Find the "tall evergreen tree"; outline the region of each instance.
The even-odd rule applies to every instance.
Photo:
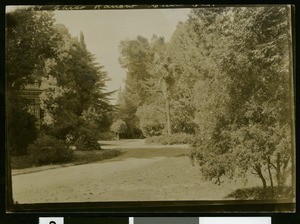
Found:
[[[53,125],[52,123],[53,134],[62,139],[71,138],[75,141],[85,136],[93,139],[95,146],[97,141],[97,133],[101,130],[101,126],[106,118],[107,112],[111,110],[108,97],[111,93],[106,91],[106,87],[105,83],[108,79],[107,74],[103,69],[103,66],[99,66],[96,62],[94,56],[87,50],[83,33],[80,34],[80,40],[71,36],[66,28],[60,25],[56,28],[64,40],[61,44],[61,49],[60,56],[55,65],[49,73],[50,76],[54,77],[56,81],[55,85],[61,87],[61,93],[54,98],[46,99],[45,103],[49,112],[53,118]],[[50,95],[56,92],[50,89]]]

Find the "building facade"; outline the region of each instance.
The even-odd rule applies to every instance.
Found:
[[[20,96],[26,99],[27,103],[27,108],[29,113],[33,115],[37,118],[37,127],[40,127],[41,123],[41,120],[40,95],[43,91],[40,88],[39,84],[37,82],[33,84],[29,84],[24,87],[24,89],[20,90],[19,93]]]

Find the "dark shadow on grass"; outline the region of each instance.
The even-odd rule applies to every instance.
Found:
[[[23,169],[27,168],[32,167],[34,166],[34,162],[31,156],[27,155],[23,155],[25,156],[17,156],[11,157],[11,168],[14,169]]]
[[[102,149],[102,150],[80,151],[74,151],[74,157],[72,161],[68,162],[49,164],[50,165],[56,165],[65,166],[78,165],[91,163],[100,161],[113,158],[118,156],[124,153],[120,150],[114,149]],[[14,157],[11,158],[11,168],[14,169],[22,169],[36,167],[41,167],[45,165],[39,165],[35,164],[31,156],[27,155],[26,156],[22,156]]]
[[[91,151],[82,152],[75,154],[75,158],[73,162],[74,165],[88,164],[89,163],[96,162],[117,157],[123,153],[121,150],[113,149],[105,149],[101,150]]]
[[[118,144],[108,143],[101,142],[101,146],[118,146]]]
[[[281,200],[283,199],[292,200],[296,197],[295,196],[293,189],[290,185],[285,187],[279,187],[281,188],[276,187],[270,188],[272,187],[268,187],[265,189],[261,188],[263,187],[258,187],[246,188],[238,189],[226,196],[225,198],[228,199],[247,200]]]

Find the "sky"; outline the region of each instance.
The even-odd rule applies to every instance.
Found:
[[[151,39],[153,35],[162,36],[168,41],[175,30],[178,22],[187,20],[190,9],[133,9],[129,10],[83,10],[61,11],[54,11],[56,21],[65,25],[69,30],[72,36],[79,36],[81,31],[83,32],[88,50],[96,56],[97,62],[104,66],[105,72],[106,70],[111,81],[107,82],[107,91],[117,90],[124,85],[124,81],[126,77],[126,72],[119,64],[118,59],[120,55],[118,46],[119,47],[120,41],[128,39],[134,39],[139,35]],[[116,98],[116,93],[114,97]]]

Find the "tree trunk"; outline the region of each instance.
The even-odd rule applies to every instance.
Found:
[[[167,119],[167,132],[168,136],[171,136],[171,129],[170,114],[170,106],[169,101],[170,100],[166,99],[166,105]]]
[[[131,125],[129,126],[130,132],[130,138],[135,138],[134,134],[133,125]]]
[[[171,134],[171,129],[170,112],[170,106],[169,95],[169,91],[170,83],[168,83],[168,79],[166,78],[164,78],[160,81],[162,81],[161,85],[161,89],[165,102],[166,110],[167,122],[166,126],[167,130],[167,135],[170,136]],[[170,138],[168,138],[168,144],[170,144]]]
[[[257,173],[262,182],[263,186],[263,189],[266,189],[267,185],[266,181],[261,171],[261,169],[260,165],[256,165],[255,168],[255,170]]]
[[[276,171],[276,174],[278,186],[279,188],[282,187],[283,184],[281,178],[282,180],[281,175],[281,162],[280,153],[277,153],[277,159],[276,164],[277,162],[276,167],[277,167]]]
[[[269,176],[271,188],[271,193],[273,197],[275,193],[274,191],[274,187],[272,174],[271,169],[271,161],[269,156],[267,162],[268,163],[267,166]]]
[[[273,183],[273,179],[271,171],[271,164],[270,157],[268,157],[268,162],[267,160],[268,164],[268,172],[270,180],[270,184],[273,191],[274,184]]]

